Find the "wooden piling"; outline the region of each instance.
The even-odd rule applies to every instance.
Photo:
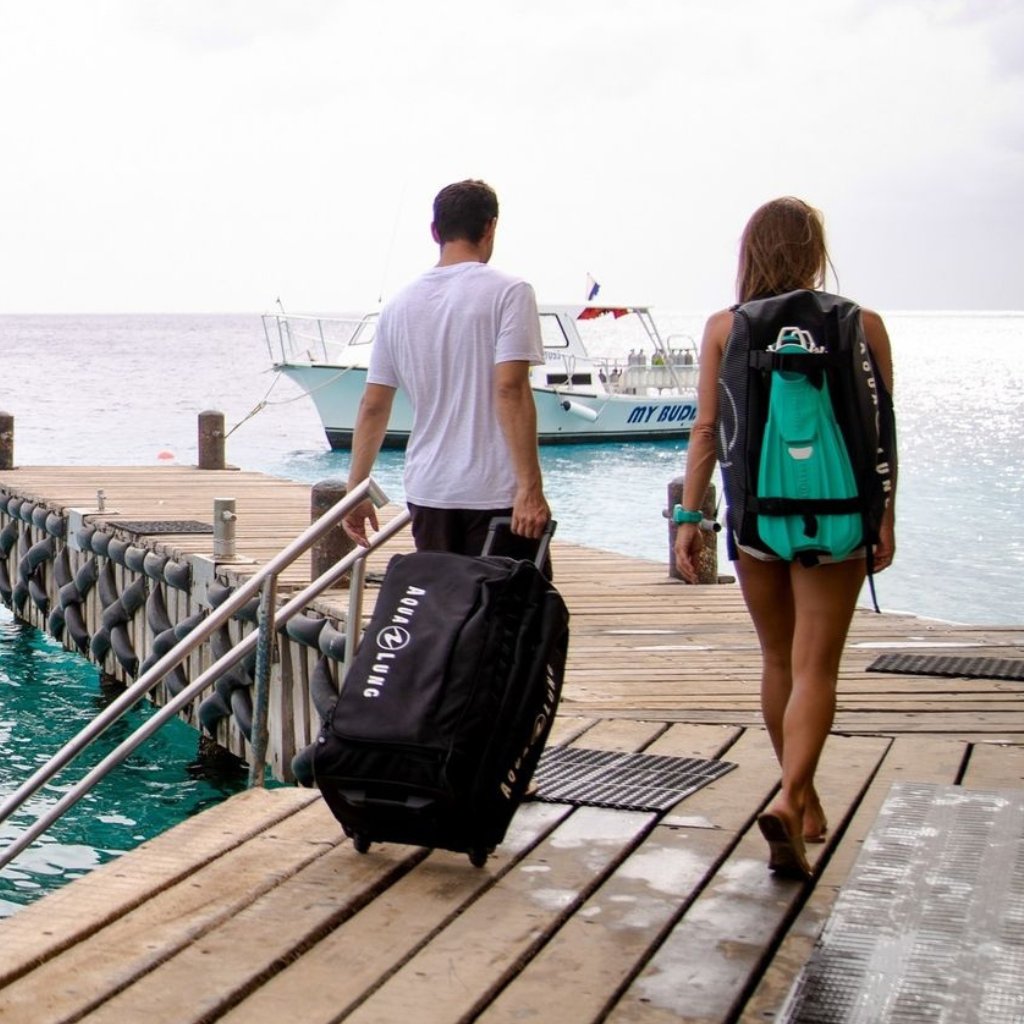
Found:
[[[225,423],[223,413],[213,410],[205,410],[198,415],[198,468],[205,470],[225,470]]]
[[[14,468],[14,416],[6,412],[0,412],[0,470],[8,470]]]
[[[354,548],[354,544],[339,523],[311,548],[311,579],[316,579]],[[313,485],[310,498],[310,521],[314,522],[347,495],[347,485],[338,479],[326,479]],[[348,587],[348,576],[339,583],[343,587]]]
[[[698,559],[698,584],[714,584],[719,582],[717,555],[717,533],[709,530],[702,530],[703,549]],[[669,528],[669,574],[672,579],[683,580],[676,566],[674,547],[678,527],[671,517],[675,506],[682,503],[682,497],[684,478],[680,476],[672,479],[668,486],[668,496],[667,513]],[[714,521],[716,516],[716,489],[712,483],[705,494],[701,509],[706,521]]]

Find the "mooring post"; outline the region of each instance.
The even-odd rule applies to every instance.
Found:
[[[311,550],[311,579],[316,579],[354,548],[354,543],[339,523],[314,544]],[[347,495],[347,485],[339,480],[329,479],[315,483],[311,490],[310,521],[315,522],[327,511]],[[339,585],[346,588],[349,584],[349,578],[344,576]]]
[[[5,412],[0,412],[0,470],[14,469],[14,416]]]
[[[214,546],[213,551],[215,560],[230,560],[235,558],[236,524],[237,517],[235,509],[236,505],[234,498],[215,498],[213,511],[214,527]]]
[[[717,545],[717,531],[701,529],[700,533],[703,539],[703,548],[698,560],[698,584],[714,584],[718,582]],[[668,505],[665,514],[668,518],[669,534],[669,578],[683,579],[676,566],[674,548],[678,528],[672,517],[673,510],[677,504],[681,504],[684,480],[682,476],[671,480],[668,486]],[[716,490],[714,484],[710,484],[705,494],[701,509],[707,522],[714,522],[716,513]]]
[[[205,470],[225,470],[225,423],[223,413],[211,409],[198,413],[198,468]]]

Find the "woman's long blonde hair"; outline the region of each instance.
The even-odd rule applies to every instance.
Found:
[[[743,302],[805,288],[823,288],[827,269],[831,264],[826,246],[822,214],[801,200],[793,197],[782,197],[765,203],[749,219],[741,239],[737,284],[738,301]]]

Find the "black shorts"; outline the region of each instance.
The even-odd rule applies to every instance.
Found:
[[[494,517],[511,517],[512,508],[491,509],[487,510],[436,508],[421,506],[408,502],[407,505],[412,517],[411,528],[417,550],[444,551],[475,556],[481,555],[491,521]],[[491,554],[533,561],[537,553],[538,541],[513,534],[508,530],[499,530]],[[548,556],[542,568],[547,579],[552,579],[551,564]]]

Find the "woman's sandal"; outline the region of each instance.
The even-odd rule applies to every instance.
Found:
[[[812,878],[812,872],[804,851],[803,838],[792,834],[781,816],[772,812],[765,812],[758,817],[757,822],[762,834],[768,843],[770,852],[769,869],[782,877],[804,880]]]

